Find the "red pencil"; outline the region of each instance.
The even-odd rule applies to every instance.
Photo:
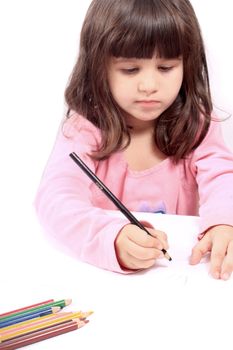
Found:
[[[74,319],[64,323],[33,332],[26,335],[21,336],[14,338],[5,341],[0,344],[0,349],[3,350],[14,350],[19,348],[25,346],[53,337],[69,332],[75,330],[84,326],[88,321],[82,321],[78,319]]]
[[[54,299],[49,299],[51,300],[48,300],[35,304],[28,306],[23,307],[19,309],[14,310],[4,313],[0,314],[0,318],[3,317],[22,311],[27,310],[34,307],[45,305],[49,303],[54,301]]]

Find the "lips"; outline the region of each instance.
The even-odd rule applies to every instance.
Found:
[[[146,106],[151,107],[156,106],[161,103],[159,102],[161,101],[153,100],[138,100],[137,99],[136,104],[143,106]]]
[[[135,102],[142,103],[157,103],[160,101],[154,100],[138,100]]]

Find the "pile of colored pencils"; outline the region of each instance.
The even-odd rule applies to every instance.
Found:
[[[77,312],[58,312],[63,308],[71,304],[71,299],[55,301],[51,299],[2,314],[0,314],[0,350],[12,350],[47,339],[82,327],[88,322],[87,317],[92,314],[92,311],[86,312],[79,311]]]

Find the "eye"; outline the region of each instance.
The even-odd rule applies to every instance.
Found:
[[[168,71],[172,70],[173,66],[168,66],[162,65],[157,68],[162,72],[170,72]]]
[[[125,74],[129,74],[129,75],[137,73],[139,70],[139,68],[134,67],[132,68],[122,68],[121,71]]]

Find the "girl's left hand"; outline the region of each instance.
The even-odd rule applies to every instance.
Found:
[[[233,270],[233,226],[225,225],[219,225],[211,228],[206,232],[201,240],[194,246],[190,260],[190,264],[194,265],[200,262],[201,258],[208,252],[211,251],[210,260],[210,273],[214,278],[226,280],[229,279]]]

